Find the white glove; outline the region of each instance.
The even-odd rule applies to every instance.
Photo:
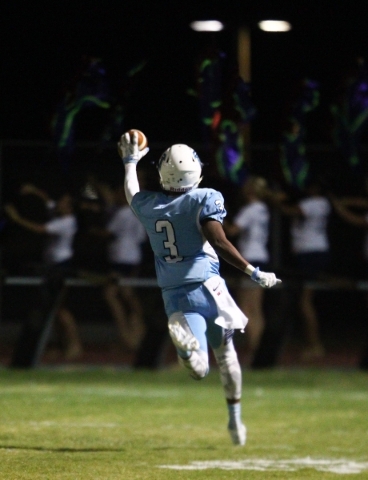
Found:
[[[264,272],[259,270],[259,266],[252,272],[251,277],[251,279],[262,286],[264,288],[270,288],[274,286],[278,283],[281,283],[281,280],[277,278],[276,277],[274,273],[270,273]]]
[[[129,163],[133,163],[136,165],[141,159],[144,156],[148,153],[149,149],[147,146],[144,150],[139,150],[138,145],[138,134],[134,133],[131,139],[129,132],[122,135],[118,144],[118,152],[123,161],[124,165]]]

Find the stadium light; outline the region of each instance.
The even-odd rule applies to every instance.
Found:
[[[200,21],[194,21],[190,23],[190,28],[195,31],[200,32],[218,32],[224,29],[224,24],[221,22],[217,20],[202,20]]]
[[[290,31],[292,27],[290,23],[286,21],[282,20],[263,20],[258,23],[258,27],[262,30],[266,32],[285,32]]]

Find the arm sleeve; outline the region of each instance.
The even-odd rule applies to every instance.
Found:
[[[209,219],[213,219],[218,221],[222,224],[225,217],[227,213],[224,206],[224,202],[223,197],[221,193],[213,190],[206,195],[204,204],[200,216],[200,224]]]
[[[140,190],[136,169],[136,165],[133,163],[127,163],[125,166],[125,177],[124,186],[126,198],[129,205],[130,205],[135,194],[139,192]]]

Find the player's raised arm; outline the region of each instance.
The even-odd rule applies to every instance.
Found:
[[[118,151],[119,155],[122,159],[125,166],[125,180],[124,185],[126,198],[130,206],[130,204],[135,194],[140,191],[136,168],[138,163],[144,155],[148,154],[149,148],[147,147],[142,150],[139,149],[138,140],[138,134],[135,130],[131,135],[128,131],[122,135],[118,143]]]
[[[224,231],[221,223],[215,220],[209,219],[202,224],[202,230],[206,238],[218,255],[230,264],[248,274],[252,280],[260,284],[262,287],[269,288],[282,281],[276,277],[274,273],[261,272],[258,267],[254,267],[245,259],[242,256],[235,246],[228,240]]]

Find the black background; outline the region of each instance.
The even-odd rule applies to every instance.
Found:
[[[236,60],[236,33],[239,25],[247,25],[251,29],[252,47],[252,85],[253,99],[259,113],[253,125],[253,141],[272,142],[278,139],[278,122],[288,98],[296,82],[306,76],[319,81],[321,85],[321,103],[314,116],[309,141],[326,141],[326,118],[329,104],[340,79],[358,56],[368,59],[367,5],[363,2],[331,1],[236,1],[170,1],[98,2],[52,1],[22,2],[15,0],[2,7],[1,33],[2,37],[2,116],[1,137],[7,139],[49,139],[49,120],[65,85],[79,67],[82,54],[98,55],[104,60],[112,86],[118,88],[129,68],[144,59],[148,62],[145,68],[137,77],[133,87],[126,115],[126,126],[135,125],[145,131],[152,141],[193,141],[199,139],[197,102],[185,92],[195,84],[195,61],[205,46],[214,41],[226,54],[230,63]],[[192,32],[187,24],[195,18],[217,18],[225,22],[226,28],[222,33],[213,34]],[[294,25],[291,33],[262,33],[256,26],[257,21],[266,17],[287,19]]]

